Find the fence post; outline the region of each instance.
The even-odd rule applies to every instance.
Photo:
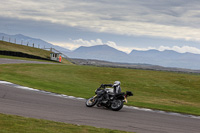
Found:
[[[21,40],[21,45],[23,45],[23,40]]]
[[[27,47],[29,43],[28,41],[27,45]]]
[[[34,48],[34,44],[33,42],[33,46]]]
[[[11,39],[9,36],[9,44]]]
[[[4,41],[4,36],[2,36],[2,41]]]
[[[16,37],[15,39],[15,45],[16,43]]]

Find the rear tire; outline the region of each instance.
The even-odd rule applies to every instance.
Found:
[[[123,101],[121,100],[114,100],[111,105],[112,106],[110,106],[113,111],[119,111],[123,106]]]
[[[86,106],[89,107],[93,107],[97,102],[97,98],[92,98],[94,97],[87,99],[86,102]]]

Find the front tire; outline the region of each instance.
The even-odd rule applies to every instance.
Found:
[[[121,100],[114,100],[111,105],[112,106],[110,106],[113,111],[119,111],[123,106],[123,101]]]
[[[97,98],[92,97],[92,98],[87,99],[86,102],[86,106],[89,107],[93,107],[97,102]]]

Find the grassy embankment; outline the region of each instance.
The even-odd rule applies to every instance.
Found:
[[[0,42],[0,50],[12,51],[26,53],[32,55],[34,55],[39,56],[45,58],[49,58],[49,56],[51,52],[49,51],[48,51],[41,49],[31,47],[23,45],[15,44],[7,42],[1,41]]]
[[[128,133],[124,131],[113,130],[100,128],[97,128],[89,126],[81,126],[70,124],[63,123],[59,122],[55,122],[51,121],[34,119],[30,118],[18,117],[20,116],[6,115],[0,114],[0,132],[3,133]]]
[[[16,52],[20,52],[28,54],[37,56],[48,59],[50,58],[50,53],[52,52],[45,50],[36,48],[28,46],[21,45],[17,44],[10,43],[8,42],[0,41],[0,50],[11,51]],[[4,58],[17,59],[29,60],[38,61],[47,62],[45,61],[47,60],[42,60],[34,59],[26,58],[11,56],[0,55],[0,58]],[[63,58],[62,63],[65,64],[71,64],[70,62]],[[48,62],[52,62],[53,61],[46,61]]]

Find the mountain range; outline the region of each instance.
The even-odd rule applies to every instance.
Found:
[[[156,50],[152,50],[142,51],[132,50],[132,52],[128,54],[124,52],[118,50],[114,48],[107,45],[99,45],[88,47],[86,47],[82,46],[72,51],[69,50],[62,47],[51,44],[40,39],[33,38],[25,36],[21,34],[13,35],[9,35],[2,33],[0,33],[0,40],[4,39],[6,41],[10,41],[8,40],[9,36],[11,38],[10,42],[15,42],[14,38],[16,39],[16,43],[21,44],[23,40],[23,45],[27,45],[27,41],[30,45],[34,43],[35,47],[46,48],[54,48],[71,58],[90,59],[101,60],[113,62],[124,63],[131,63],[159,65],[159,66],[170,67],[183,68],[200,70],[200,54],[186,53],[179,53],[175,51],[170,50],[160,51]]]
[[[185,68],[190,69],[200,69],[200,54],[184,53],[179,53],[175,51],[169,50],[162,51],[154,50],[140,51],[134,50],[129,54],[126,53],[118,50],[106,45],[95,45],[97,46],[85,47],[82,46],[75,50],[71,52],[68,52],[67,55],[72,58],[91,59],[103,60],[108,61],[114,62],[129,63],[149,64],[162,66],[167,67]]]

